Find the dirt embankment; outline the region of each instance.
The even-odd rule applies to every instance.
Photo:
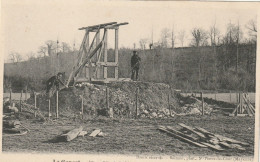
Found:
[[[169,85],[160,83],[129,82],[116,82],[105,85],[88,84],[83,87],[76,87],[65,89],[59,92],[59,111],[61,115],[79,115],[81,108],[81,104],[82,100],[81,96],[83,96],[84,113],[95,116],[100,115],[108,115],[106,103],[106,86],[109,90],[109,107],[113,107],[115,117],[122,116],[134,117],[136,113],[136,91],[139,87],[138,98],[138,115],[141,117],[165,117],[170,116],[171,113],[180,112],[181,110],[176,95],[172,89],[170,89]],[[41,111],[47,115],[48,107],[48,100],[45,93],[43,93],[37,96],[37,107],[39,107]],[[56,105],[56,94],[51,99],[51,108],[53,113],[55,113]],[[28,101],[33,104],[34,100],[32,98]]]

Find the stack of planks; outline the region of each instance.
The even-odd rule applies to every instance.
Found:
[[[245,150],[244,146],[248,148],[249,144],[245,142],[242,142],[229,138],[216,134],[214,134],[202,128],[196,127],[194,128],[181,123],[178,124],[183,128],[179,130],[177,130],[170,126],[159,126],[158,129],[163,132],[165,132],[170,135],[180,140],[196,146],[199,147],[204,148],[208,148],[212,149],[216,151],[222,151],[226,149],[235,149],[244,151]]]
[[[88,135],[88,132],[87,131],[83,131],[83,127],[81,125],[79,128],[75,128],[71,130],[66,132],[66,133],[61,134],[58,139],[61,141],[65,141],[67,142],[71,141],[76,138],[79,137],[84,137],[86,135],[90,136],[91,137],[104,137],[106,134],[102,132],[101,133],[101,129],[95,129]]]

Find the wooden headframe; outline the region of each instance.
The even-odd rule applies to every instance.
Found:
[[[69,78],[67,85],[68,86],[73,77],[75,82],[80,81],[78,82],[91,81],[101,81],[108,82],[111,80],[118,80],[118,34],[119,26],[123,25],[127,25],[129,23],[121,23],[117,24],[117,22],[111,22],[109,23],[101,24],[97,25],[79,28],[79,30],[85,30],[85,34],[81,45],[79,51],[78,60],[77,65],[74,66]],[[110,29],[115,30],[115,62],[108,62],[107,58],[108,54],[107,52],[108,34],[108,30],[112,30]],[[107,73],[109,67],[115,67],[115,78],[108,78]],[[89,40],[90,32],[94,32],[95,34],[91,44],[90,44]],[[103,30],[103,36],[101,40],[100,39],[101,30]],[[81,73],[85,73],[83,77],[82,77]]]

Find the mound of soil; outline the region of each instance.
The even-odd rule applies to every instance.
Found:
[[[139,88],[138,97],[138,116],[143,117],[166,117],[175,112],[182,111],[176,98],[176,94],[170,89],[169,85],[160,83],[129,82],[114,82],[106,85],[87,84],[83,87],[75,87],[61,90],[59,93],[59,114],[66,116],[72,116],[79,115],[81,110],[82,96],[83,94],[84,113],[95,116],[100,115],[108,116],[108,112],[106,104],[106,88],[110,89],[109,90],[109,107],[113,108],[115,117],[134,117],[136,113],[136,94],[137,88]],[[37,107],[39,107],[41,111],[47,115],[48,109],[48,100],[47,95],[43,93],[37,96]],[[56,106],[56,94],[51,99],[51,110],[54,115]],[[31,97],[28,102],[34,103],[34,101]]]

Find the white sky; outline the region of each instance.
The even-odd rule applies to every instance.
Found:
[[[74,40],[79,46],[85,32],[77,29],[80,27],[115,21],[119,23],[122,22],[129,22],[129,25],[122,26],[119,31],[119,47],[126,47],[133,48],[134,42],[138,47],[140,38],[151,38],[152,28],[154,35],[154,42],[159,39],[161,30],[166,27],[171,29],[174,25],[174,31],[176,34],[181,30],[185,30],[187,35],[185,45],[189,45],[191,29],[195,27],[201,27],[208,30],[216,18],[216,26],[220,29],[221,33],[225,32],[226,26],[230,21],[234,23],[239,22],[243,30],[246,24],[250,19],[256,18],[258,4],[250,3],[231,3],[225,2],[221,3],[201,2],[136,2],[138,1],[116,2],[101,1],[97,2],[90,1],[46,0],[2,0],[2,33],[4,37],[4,55],[6,60],[10,51],[15,51],[20,53],[24,56],[31,51],[36,52],[39,46],[43,45],[46,40],[57,40],[67,42],[72,45]],[[113,39],[111,30],[109,35],[110,39]],[[177,46],[180,45],[177,39]],[[113,44],[109,43],[110,47]]]

